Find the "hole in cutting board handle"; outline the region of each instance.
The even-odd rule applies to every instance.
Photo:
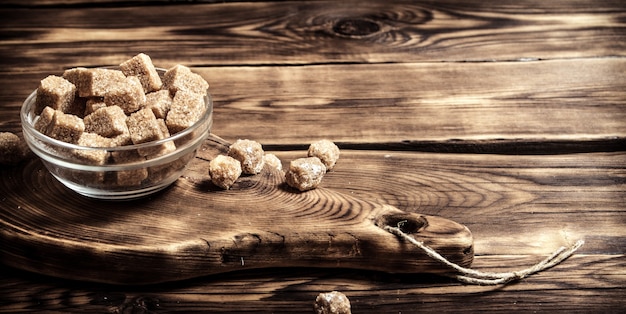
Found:
[[[383,228],[384,226],[397,227],[403,232],[409,234],[418,233],[423,229],[428,226],[428,222],[426,218],[420,215],[409,213],[395,213],[391,214],[386,214],[382,215],[375,219],[375,223],[377,227]]]

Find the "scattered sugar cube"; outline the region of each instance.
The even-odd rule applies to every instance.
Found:
[[[104,101],[107,106],[118,106],[122,108],[126,114],[130,114],[142,108],[146,101],[146,96],[141,85],[141,83],[138,78],[134,76],[130,76],[119,82],[110,85],[110,90],[104,94]]]
[[[333,169],[339,157],[340,153],[338,146],[331,141],[326,139],[318,141],[311,144],[308,150],[308,157],[317,157],[323,162],[327,169],[328,172]]]
[[[13,133],[9,132],[0,132],[0,165],[11,165],[16,164],[23,160],[29,153],[30,151],[28,147],[24,141],[20,137]]]
[[[351,305],[349,300],[346,295],[340,292],[336,291],[325,293],[321,293],[317,296],[314,304],[315,312],[317,314],[351,314]]]
[[[156,117],[161,119],[165,119],[170,108],[173,100],[168,90],[159,90],[159,91],[153,92],[146,94],[145,108],[150,108],[154,113]]]
[[[122,108],[118,106],[107,106],[99,109],[84,118],[85,130],[87,132],[92,132],[105,137],[114,137],[128,132],[128,128],[126,124],[126,119],[127,117]]]
[[[240,176],[242,174],[242,170],[241,165],[239,161],[229,156],[219,155],[210,161],[209,166],[209,174],[211,178],[212,183],[221,188],[226,190],[230,188]]]
[[[169,90],[172,95],[174,95],[179,91],[183,90],[206,96],[209,85],[200,75],[192,72],[188,67],[181,65],[175,65],[175,66],[167,70],[163,79],[163,87]]]
[[[326,166],[316,157],[309,157],[307,158],[301,158],[291,161],[289,168],[285,176],[286,182],[288,185],[301,191],[305,191],[315,189],[321,182],[323,177],[326,172]]]
[[[205,107],[204,96],[188,91],[182,90],[177,92],[173,99],[171,106],[166,118],[166,123],[171,134],[175,134],[195,124],[202,116],[205,112],[206,108]]]
[[[277,170],[281,170],[283,169],[281,160],[275,155],[274,154],[266,153],[263,158],[264,158],[265,165],[266,164],[277,169]]]
[[[229,146],[228,156],[232,157],[241,162],[242,172],[246,174],[257,174],[261,172],[264,166],[264,152],[261,144],[255,141],[244,139],[239,139]]]
[[[134,76],[138,77],[145,93],[147,93],[159,90],[162,86],[162,82],[155,67],[152,62],[150,57],[144,53],[140,53],[132,58],[120,64],[121,71],[127,76]]]
[[[47,106],[65,113],[76,114],[78,110],[75,106],[76,86],[67,80],[61,77],[53,75],[50,75],[41,81],[36,93],[37,93],[35,104],[35,112],[38,114]]]

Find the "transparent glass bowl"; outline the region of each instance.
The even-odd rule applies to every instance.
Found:
[[[39,156],[50,173],[64,185],[70,189],[82,195],[93,198],[111,200],[123,200],[140,198],[152,194],[169,186],[181,176],[187,165],[195,157],[197,149],[209,135],[212,124],[212,100],[210,94],[204,97],[206,109],[202,117],[192,126],[167,138],[161,140],[139,144],[114,147],[93,148],[68,143],[54,139],[43,134],[34,128],[36,116],[35,110],[36,90],[27,97],[21,109],[21,122],[25,140],[32,151]],[[80,154],[136,154],[138,150],[156,149],[173,141],[177,149],[172,152],[156,157],[139,161],[115,162],[109,157],[104,165],[93,165],[80,158]],[[159,69],[160,75],[164,73],[164,69]]]

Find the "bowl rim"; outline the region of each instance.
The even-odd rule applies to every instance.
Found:
[[[161,145],[165,143],[178,140],[186,136],[202,126],[207,120],[211,120],[213,105],[212,97],[208,89],[206,94],[203,97],[205,106],[205,110],[202,116],[192,125],[184,130],[162,139],[139,144],[133,144],[110,147],[97,146],[97,147],[84,146],[66,142],[52,138],[35,129],[33,122],[36,120],[30,116],[36,99],[37,89],[35,89],[24,101],[20,110],[20,117],[22,126],[28,134],[32,135],[42,142],[64,148],[78,150],[86,150],[93,151],[104,150],[112,152],[116,151],[127,151]],[[165,69],[159,68],[155,68],[159,71],[166,71]],[[113,68],[111,67],[96,67],[99,68]],[[212,124],[212,120],[207,123]],[[211,125],[208,126],[210,131]],[[33,113],[31,115],[37,115]]]

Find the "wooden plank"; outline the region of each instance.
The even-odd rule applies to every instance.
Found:
[[[578,143],[601,146],[587,150],[615,150],[626,146],[626,58],[589,59],[502,63],[424,63],[357,65],[336,65],[265,67],[206,67],[193,69],[210,81],[215,107],[213,132],[232,141],[238,138],[251,138],[270,146],[303,145],[316,139],[327,138],[347,146],[354,144],[372,147],[381,143],[388,149],[416,149],[446,151],[537,153],[544,151],[559,152],[554,146],[568,146],[580,150]],[[8,88],[0,90],[2,126],[5,130],[19,130],[19,109],[21,103],[45,76],[62,72],[27,72],[0,77],[0,83]],[[491,73],[487,76],[477,77],[476,73]],[[162,60],[154,59],[158,66]]]
[[[353,65],[329,65],[298,67],[252,67],[202,68],[196,69],[212,83],[211,89],[216,103],[214,132],[225,137],[235,135],[242,138],[254,138],[266,144],[295,144],[326,137],[338,142],[379,142],[517,139],[524,141],[544,139],[554,140],[623,138],[626,133],[626,62],[622,59],[579,59],[520,63],[461,63]],[[481,77],[476,73],[490,73]]]
[[[58,71],[57,65],[74,65],[93,66],[113,63],[129,55],[145,52],[168,65],[181,62],[190,65],[234,65],[409,62],[534,60],[615,56],[623,56],[626,49],[626,7],[621,3],[602,2],[589,6],[587,2],[559,1],[542,2],[526,0],[513,2],[492,1],[481,3],[457,1],[439,2],[421,1],[368,2],[324,1],[263,2],[204,4],[103,7],[93,6],[11,9],[0,9],[3,42],[0,48],[2,67],[23,71],[33,68],[48,71]]]
[[[234,272],[164,285],[125,287],[84,283],[39,276],[0,265],[0,305],[1,311],[118,312],[164,311],[305,313],[312,311],[312,301],[320,291],[341,290],[351,298],[354,313],[466,312],[616,312],[626,307],[625,241],[626,209],[625,98],[626,4],[622,1],[555,0],[483,1],[462,0],[361,2],[301,1],[249,1],[238,3],[188,3],[176,2],[143,5],[142,1],[39,0],[26,2],[8,0],[0,6],[0,130],[19,130],[19,104],[43,77],[73,66],[113,65],[138,52],[147,52],[163,67],[179,63],[193,66],[211,82],[216,102],[216,133],[230,140],[246,137],[260,141],[286,161],[301,155],[310,141],[328,136],[343,147],[339,166],[324,179],[323,188],[349,195],[366,202],[385,202],[410,212],[424,212],[453,219],[468,226],[475,237],[475,269],[512,271],[535,263],[558,246],[583,238],[587,241],[578,254],[557,267],[506,287],[481,287],[461,285],[444,278],[427,275],[392,275],[378,272],[340,269],[282,268]],[[0,206],[10,203],[0,192]],[[4,177],[3,184],[17,179]]]
[[[0,241],[4,244],[0,253],[0,262],[11,266],[48,275],[71,279],[118,284],[146,284],[173,281],[249,268],[288,267],[342,267],[406,273],[436,273],[449,272],[448,268],[418,250],[406,251],[407,244],[386,230],[386,226],[397,227],[400,221],[405,221],[405,232],[428,245],[454,263],[469,267],[473,258],[473,238],[466,227],[445,218],[407,213],[385,204],[359,200],[351,196],[321,188],[301,193],[288,187],[281,171],[268,166],[258,175],[241,177],[228,191],[211,184],[207,163],[230,145],[210,137],[180,179],[167,189],[150,197],[131,202],[105,202],[79,196],[57,182],[38,159],[27,160],[18,167],[0,167],[0,194],[5,196],[0,204]]]
[[[559,246],[567,245],[584,238],[587,242],[582,252],[595,253],[626,254],[626,153],[607,153],[537,156],[517,156],[462,154],[426,154],[384,151],[357,151],[343,150],[336,167],[324,177],[323,186],[362,199],[383,202],[408,212],[416,212],[447,217],[468,226],[474,235],[475,254],[548,254]],[[305,155],[306,151],[276,152],[287,168],[289,161]]]
[[[371,204],[389,204],[407,212],[445,217],[468,226],[474,235],[474,249],[477,255],[532,255],[539,259],[560,247],[584,238],[587,242],[579,254],[625,254],[626,234],[624,215],[626,196],[626,155],[622,153],[583,154],[560,156],[515,156],[344,151],[337,167],[324,178],[323,189],[312,193],[283,195],[280,189],[272,188],[278,178],[271,176],[242,178],[231,192],[217,193],[206,181],[206,166],[199,162],[171,189],[156,198],[141,202],[114,204],[90,201],[73,196],[34,164],[15,170],[29,175],[21,176],[6,169],[1,188],[7,196],[2,204],[3,239],[13,245],[3,248],[4,262],[34,271],[69,277],[66,266],[57,263],[72,254],[78,254],[94,263],[109,260],[113,268],[136,269],[126,264],[128,259],[152,259],[151,266],[177,265],[175,273],[160,271],[148,279],[155,281],[196,276],[253,267],[304,266],[310,261],[319,266],[339,265],[361,269],[370,263],[358,257],[383,250],[383,235],[367,228],[365,221],[387,210]],[[107,273],[108,265],[96,264],[98,277],[84,264],[71,265],[73,277],[90,280],[133,280],[139,283],[148,278],[123,272]],[[388,247],[384,263],[379,257],[376,264],[379,270],[391,262],[395,272],[415,266],[404,265],[397,258],[410,253],[393,254],[397,248]],[[306,154],[302,152],[276,152],[285,163]],[[302,240],[308,248],[291,251],[299,260],[292,260],[278,247],[299,248]],[[330,231],[337,251],[329,255],[321,246],[327,245]],[[246,234],[261,238],[264,245],[252,245]],[[347,257],[353,250],[354,238],[359,240],[359,255]],[[209,146],[199,156],[207,160],[214,154]],[[224,256],[241,256],[246,261],[224,260]],[[221,259],[221,270],[215,270],[214,258]],[[185,195],[185,206],[180,206],[180,193]],[[32,254],[34,247],[45,254]],[[207,248],[198,238],[212,244]],[[142,271],[157,270],[141,266]]]
[[[626,306],[624,284],[626,280],[624,255],[577,255],[553,269],[530,277],[518,283],[502,287],[485,287],[461,285],[441,277],[420,275],[396,275],[340,269],[272,269],[236,272],[177,283],[144,287],[118,287],[77,282],[45,277],[38,277],[3,266],[0,267],[0,290],[5,310],[14,312],[41,310],[67,312],[79,309],[83,312],[127,312],[143,310],[174,312],[235,312],[242,313],[259,311],[277,313],[312,313],[312,303],[319,292],[337,290],[344,292],[351,301],[353,313],[366,313],[459,312],[460,303],[465,311],[477,311],[519,313],[537,311],[564,312],[612,312]],[[477,257],[476,268],[498,270],[522,268],[537,261],[535,257],[513,256]],[[31,284],[34,279],[38,285]]]

